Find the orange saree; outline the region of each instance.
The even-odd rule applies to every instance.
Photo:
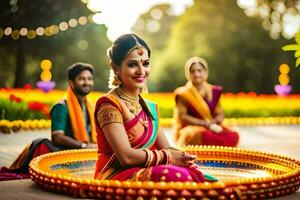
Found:
[[[178,114],[178,109],[187,109],[187,114],[193,117],[208,121],[212,120],[214,111],[219,104],[222,88],[218,86],[211,86],[211,99],[206,99],[202,97],[194,86],[190,82],[184,86],[176,89],[175,91],[176,105],[175,115],[176,123],[176,129],[175,138],[176,142],[180,145],[206,145],[229,146],[236,146],[240,137],[237,133],[222,125],[223,130],[221,132],[217,133],[203,126],[193,125],[187,124],[181,121]]]

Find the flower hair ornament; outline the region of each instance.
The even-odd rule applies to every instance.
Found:
[[[110,69],[108,84],[108,86],[111,90],[112,89],[120,85],[121,84],[121,80],[119,79],[119,75],[116,73],[115,73],[113,69]]]

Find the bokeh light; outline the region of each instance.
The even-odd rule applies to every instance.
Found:
[[[263,23],[262,24],[264,29],[268,30],[271,38],[276,39],[280,37],[280,33],[285,38],[289,39],[295,36],[300,29],[300,0],[291,1],[275,0],[270,1],[250,0],[237,0],[238,6],[244,9],[246,15],[253,17],[257,16],[263,19]]]
[[[44,29],[44,34],[47,36],[51,36],[52,34],[49,26]]]
[[[20,35],[22,36],[26,36],[28,31],[28,29],[24,27],[20,29]]]
[[[20,34],[18,30],[14,30],[11,35],[14,40],[17,40],[19,38]]]
[[[70,27],[75,27],[79,24],[78,23],[77,19],[73,18],[71,19],[70,19],[68,23]]]
[[[30,39],[34,39],[36,36],[36,32],[33,30],[29,30],[27,34],[27,38]]]
[[[59,27],[56,25],[51,25],[50,28],[51,33],[53,34],[57,34],[59,31]]]
[[[42,81],[50,81],[52,77],[52,76],[51,72],[47,70],[43,70],[41,73],[41,76],[40,77]]]
[[[44,34],[45,31],[43,27],[38,27],[36,30],[36,34],[39,36],[45,35]]]
[[[40,65],[42,70],[50,70],[52,67],[52,62],[50,60],[46,59],[44,59],[43,61],[42,59],[41,65]]]
[[[283,74],[287,75],[290,71],[290,69],[288,65],[286,64],[281,64],[279,68],[280,73]]]
[[[59,29],[62,31],[66,31],[68,28],[68,23],[66,22],[61,22],[59,25]]]
[[[160,23],[159,22],[155,20],[152,20],[148,22],[147,25],[147,29],[151,32],[157,32],[160,28]]]
[[[5,27],[4,34],[4,35],[8,36],[9,35],[12,33],[12,28],[11,27],[7,27],[6,29]]]
[[[87,41],[85,40],[82,40],[78,41],[77,45],[80,49],[85,50],[89,47],[87,46],[89,46]]]
[[[116,39],[120,35],[131,32],[131,28],[135,23],[139,16],[140,15],[145,12],[151,7],[163,1],[159,0],[150,0],[152,1],[144,0],[135,1],[134,6],[127,6],[133,3],[131,0],[121,0],[123,1],[115,0],[89,0],[87,6],[91,11],[96,12],[102,12],[93,16],[93,21],[98,24],[105,24],[108,29],[107,33],[107,37],[112,41]],[[164,0],[163,3],[169,3],[172,7],[172,13],[176,15],[183,13],[187,6],[193,5],[193,0],[178,1],[170,0]],[[149,25],[145,25],[150,27],[149,31],[150,30],[155,32],[159,26],[155,23],[150,23]],[[153,19],[158,20],[162,15],[157,11],[153,11],[152,15]]]
[[[280,85],[288,85],[289,81],[289,76],[285,74],[280,74],[279,77],[279,81]]]
[[[78,19],[78,23],[81,25],[86,25],[88,21],[88,20],[86,16],[82,16]]]
[[[161,10],[159,9],[153,9],[150,13],[151,17],[156,20],[160,20],[163,14]]]

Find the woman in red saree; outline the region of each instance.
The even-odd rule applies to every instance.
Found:
[[[176,109],[174,113],[176,120],[176,130],[175,139],[178,145],[207,145],[230,146],[236,146],[240,137],[237,133],[222,125],[222,122],[224,118],[224,114],[220,104],[220,99],[222,91],[222,87],[207,83],[208,73],[208,64],[203,58],[195,57],[191,57],[187,62],[185,66],[185,76],[188,81],[185,86],[180,87],[175,90]]]
[[[95,112],[96,126],[98,146],[98,159],[96,165],[95,178],[99,179],[145,181],[187,181],[204,182],[204,176],[194,163],[196,156],[183,152],[170,146],[163,133],[160,131],[158,121],[158,113],[156,104],[147,100],[142,98],[139,94],[146,85],[146,81],[150,73],[150,50],[145,41],[133,34],[127,34],[119,37],[108,51],[108,55],[110,59],[113,77],[110,78],[111,83],[114,87],[111,91],[102,97],[97,102]]]

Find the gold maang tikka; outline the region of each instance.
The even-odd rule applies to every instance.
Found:
[[[142,48],[144,48],[139,42],[137,38],[133,35],[131,35],[135,41],[136,44],[133,46],[135,47],[133,47],[129,50],[127,54],[129,54],[134,50],[136,49],[138,54],[141,56],[144,54],[144,49]]]

